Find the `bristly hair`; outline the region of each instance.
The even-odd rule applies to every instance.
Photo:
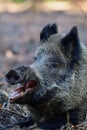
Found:
[[[54,34],[58,33],[57,27],[56,23],[52,23],[54,24],[49,24],[45,26],[42,30],[40,34],[40,41],[44,41],[48,40],[49,37]]]
[[[80,59],[81,50],[80,45],[79,36],[78,35],[78,31],[76,26],[74,26],[71,30],[61,41],[61,46],[63,46],[66,56],[68,52],[69,55],[71,55],[72,58],[70,66],[73,67],[75,63],[78,63]],[[70,51],[70,54],[69,53]]]

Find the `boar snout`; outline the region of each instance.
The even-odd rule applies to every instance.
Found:
[[[10,70],[5,76],[7,82],[11,84],[15,84],[20,78],[16,71],[14,70]]]
[[[24,83],[29,81],[32,80],[38,81],[40,76],[39,75],[37,70],[33,68],[31,67],[33,66],[21,66],[16,68],[15,68],[11,70],[8,72],[7,73],[5,76],[7,82],[13,85],[20,83]]]

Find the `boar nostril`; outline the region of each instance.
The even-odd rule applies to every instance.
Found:
[[[7,82],[11,83],[15,83],[18,79],[19,81],[19,77],[16,71],[15,70],[11,70],[6,74],[5,78],[6,77]]]

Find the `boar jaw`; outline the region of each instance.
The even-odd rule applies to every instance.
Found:
[[[24,83],[24,85],[17,88],[10,94],[9,99],[11,103],[15,102],[15,101],[23,96],[24,96],[28,93],[31,93],[35,91],[38,86],[38,81],[32,80],[28,81],[30,82]]]

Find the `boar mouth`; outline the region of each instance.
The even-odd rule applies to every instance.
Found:
[[[25,83],[21,86],[16,88],[10,95],[9,97],[9,101],[12,103],[16,100],[22,97],[23,96],[24,96],[28,93],[30,93],[34,92],[34,89],[35,91],[38,85],[38,81],[36,80],[30,80],[30,81]]]

